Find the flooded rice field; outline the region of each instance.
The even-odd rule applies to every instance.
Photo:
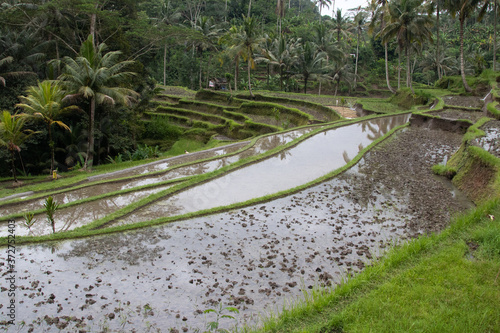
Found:
[[[485,132],[485,136],[475,139],[473,143],[474,144],[480,147],[494,155],[500,158],[500,140],[498,139],[500,136],[500,120],[492,120],[482,125],[481,130]]]
[[[297,130],[268,136],[258,139],[256,143],[251,147],[233,155],[227,156],[222,156],[216,159],[198,163],[190,164],[155,174],[135,177],[130,179],[116,180],[110,179],[106,182],[67,190],[62,193],[52,195],[55,201],[61,204],[64,204],[108,193],[136,188],[141,186],[152,185],[167,181],[195,175],[198,175],[216,170],[230,164],[249,157],[258,155],[272,149],[286,144],[303,135],[308,133],[315,128],[304,128]],[[16,203],[0,205],[3,217],[15,213],[31,211],[42,208],[45,198],[31,200],[27,199]],[[204,158],[208,158],[204,151],[183,155],[174,160],[179,164],[184,164],[197,159]],[[118,172],[111,174],[115,177],[123,178],[126,173]],[[140,169],[136,167],[135,171],[142,170],[143,173],[147,170],[153,171],[149,167]],[[228,150],[214,150],[215,153],[228,152]],[[132,196],[128,203],[129,204],[138,199]],[[158,168],[159,164],[155,164],[151,168]],[[238,146],[234,144],[229,151]],[[124,201],[127,195],[121,195]],[[150,194],[158,191],[148,191]],[[97,178],[91,177],[94,181]],[[79,222],[79,227],[83,224]]]
[[[386,248],[396,242],[422,234],[442,230],[448,223],[450,216],[473,205],[445,180],[431,176],[430,166],[443,161],[459,147],[462,138],[458,134],[421,128],[408,128],[391,137],[369,153],[354,167],[335,178],[291,195],[264,203],[227,212],[129,232],[47,244],[19,246],[17,258],[18,276],[18,321],[25,321],[26,327],[11,327],[10,331],[56,332],[61,331],[142,331],[158,329],[163,332],[193,332],[204,329],[207,322],[216,318],[202,312],[207,309],[217,309],[219,305],[237,307],[241,312],[235,316],[239,325],[259,323],[259,315],[279,311],[283,305],[297,298],[314,286],[333,285],[368,264]],[[7,288],[1,288],[0,304],[7,304]],[[221,321],[222,327],[230,328],[236,321]],[[7,309],[0,308],[2,316]]]
[[[345,165],[363,149],[377,139],[384,135],[391,129],[404,124],[408,121],[410,114],[372,119],[346,126],[329,130],[319,133],[291,148],[283,151],[277,155],[254,164],[238,169],[213,180],[173,195],[140,209],[120,219],[116,224],[128,224],[155,219],[160,217],[180,215],[188,213],[242,202],[291,189],[319,178]]]

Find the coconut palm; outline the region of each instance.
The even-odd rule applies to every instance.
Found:
[[[318,49],[326,54],[326,63],[324,64],[326,67],[330,65],[330,60],[336,61],[336,62],[340,61],[344,58],[345,54],[340,50],[334,42],[333,31],[329,30],[325,24],[321,23],[314,27],[315,37],[315,41]],[[321,94],[322,79],[319,82],[319,89],[318,94]]]
[[[279,68],[280,82],[280,90],[283,90],[283,80],[285,77],[285,73],[289,72],[292,66],[296,59],[297,53],[296,51],[299,45],[298,41],[294,39],[289,39],[284,35],[282,35],[278,38],[273,40],[269,48],[264,50],[264,54],[265,62],[271,65],[275,66]]]
[[[341,36],[347,37],[348,33],[349,24],[348,17],[343,15],[341,9],[337,9],[335,17],[332,18],[334,27],[335,32],[336,30],[337,38],[337,42],[340,48],[341,39]]]
[[[390,17],[388,11],[388,0],[372,0],[370,7],[374,10],[372,16],[371,22],[369,27],[369,31],[373,33],[376,24],[380,21],[380,31],[384,31],[386,20]],[[387,42],[384,42],[385,64],[386,81],[388,89],[393,93],[396,91],[391,87],[389,77],[388,54]],[[379,36],[379,34],[376,35]]]
[[[355,63],[354,84],[353,83],[355,89],[356,88],[357,78],[358,67],[359,49],[359,44],[361,36],[361,33],[364,31],[366,22],[366,12],[362,11],[359,7],[357,14],[354,17],[354,23],[353,27],[356,34],[356,50]]]
[[[0,121],[0,146],[6,147],[11,156],[11,164],[14,181],[17,182],[17,178],[15,164],[15,153],[21,151],[21,145],[32,135],[36,133],[36,132],[29,130],[25,130],[24,126],[28,118],[25,114],[20,114],[12,115],[7,111],[3,111]]]
[[[117,104],[129,105],[138,94],[131,89],[120,86],[124,80],[136,74],[136,73],[123,70],[134,62],[132,61],[119,61],[120,51],[113,51],[105,53],[106,45],[102,44],[95,46],[93,36],[89,35],[86,41],[82,43],[79,54],[75,59],[68,57],[63,58],[64,68],[60,78],[64,87],[70,94],[65,97],[72,101],[75,101],[83,99],[89,103],[89,127],[88,144],[84,168],[91,168],[93,159],[94,149],[94,127],[96,106],[106,104],[112,105]]]
[[[215,26],[213,19],[203,16],[198,19],[195,25],[194,30],[199,33],[192,36],[195,40],[194,44],[198,52],[200,58],[199,79],[199,89],[202,89],[202,75],[203,55],[204,51],[211,50],[217,50],[217,41],[220,30]],[[209,75],[207,73],[207,80]]]
[[[413,90],[411,79],[410,56],[412,47],[423,44],[423,42],[432,38],[432,34],[430,29],[432,21],[428,15],[422,14],[421,9],[422,0],[397,0],[389,3],[389,12],[391,16],[391,20],[381,33],[383,42],[388,42],[390,38],[396,38],[400,50],[405,50],[406,60],[407,82],[407,86]]]
[[[252,17],[247,17],[243,16],[243,25],[238,29],[234,29],[230,41],[231,45],[228,52],[235,55],[238,59],[240,57],[247,62],[248,84],[249,91],[251,96],[254,97],[251,85],[251,69],[255,67],[254,54],[255,51],[264,40],[261,36],[258,27],[258,21]]]
[[[22,103],[16,105],[22,108],[34,117],[42,119],[47,124],[49,143],[51,154],[51,164],[50,171],[51,175],[55,167],[55,163],[54,142],[52,138],[52,125],[56,125],[66,130],[70,131],[70,128],[64,123],[57,119],[66,112],[79,109],[77,106],[68,106],[64,107],[62,100],[66,95],[62,88],[57,82],[49,81],[44,81],[35,86],[29,87],[27,91],[28,96],[20,96]]]
[[[326,53],[319,50],[316,45],[310,42],[306,42],[301,44],[299,48],[296,66],[298,73],[293,76],[304,80],[304,93],[307,93],[307,86],[309,78],[317,78],[323,73],[324,69],[323,65],[326,59]]]
[[[465,20],[472,15],[480,2],[480,0],[450,0],[445,2],[445,8],[449,10],[453,18],[458,17],[460,25],[460,30],[459,34],[460,42],[460,69],[462,80],[464,87],[465,91],[470,92],[472,91],[468,84],[466,80],[465,73],[464,45],[464,28]]]
[[[494,31],[493,44],[493,71],[496,71],[496,64],[497,36],[497,24],[498,8],[499,10],[498,5],[500,2],[500,0],[484,0],[484,4],[482,8],[481,9],[478,19],[482,20],[489,6],[493,3],[493,13],[494,17],[493,22]]]
[[[323,7],[330,7],[332,5],[332,1],[330,0],[315,0],[315,4],[318,5],[319,9],[320,19],[320,21],[321,23],[322,15],[321,15]]]

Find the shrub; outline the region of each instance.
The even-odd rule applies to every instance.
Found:
[[[168,118],[160,116],[153,116],[150,122],[146,123],[145,129],[144,138],[147,138],[159,140],[177,140],[181,136],[183,131],[178,127],[174,125],[170,124]]]

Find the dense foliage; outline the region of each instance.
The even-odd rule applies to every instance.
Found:
[[[25,110],[19,104],[33,97],[33,88],[45,80],[59,80],[66,95],[58,102],[61,109],[74,105],[72,111],[59,114],[54,124],[65,124],[68,129],[54,131],[50,121],[41,122],[31,118],[26,121],[27,130],[35,132],[15,155],[24,163],[15,166],[25,173],[47,172],[54,168],[62,170],[80,165],[100,164],[126,152],[133,152],[144,137],[144,127],[137,122],[153,94],[156,83],[188,87],[195,90],[208,87],[210,79],[225,78],[230,80],[231,90],[260,89],[341,94],[366,94],[374,89],[394,90],[405,87],[413,88],[412,82],[431,84],[444,76],[462,75],[465,89],[469,90],[465,75],[479,75],[486,69],[496,69],[496,1],[462,0],[373,0],[364,6],[347,11],[331,11],[332,0],[184,0],[49,0],[15,1],[0,2],[0,109],[14,114]],[[4,148],[0,153],[0,175],[10,175],[12,153]],[[167,125],[152,131],[155,140]],[[94,77],[85,77],[85,68],[92,69]],[[105,57],[114,64],[112,68],[103,63]]]

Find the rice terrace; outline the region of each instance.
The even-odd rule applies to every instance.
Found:
[[[461,4],[409,0],[373,1],[345,10],[333,1],[168,1],[50,1],[2,1],[0,16],[5,24],[0,35],[0,278],[0,332],[500,332],[500,77],[496,61],[496,2],[456,1]],[[406,11],[408,20],[398,19],[397,12]]]

